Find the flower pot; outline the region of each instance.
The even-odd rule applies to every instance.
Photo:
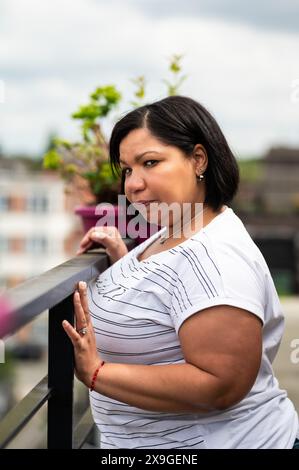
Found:
[[[101,218],[106,215],[108,216],[109,223],[104,224],[104,226],[112,225],[117,227],[118,222],[119,210],[119,206],[113,206],[113,209],[109,203],[106,209],[96,210],[98,206],[80,206],[75,209],[75,214],[80,215],[83,223],[83,228],[85,233],[93,227],[97,225],[102,225],[98,223]]]
[[[80,206],[75,209],[75,213],[81,216],[83,225],[84,233],[85,233],[93,227],[96,226],[109,226],[109,225],[117,227],[121,234],[124,238],[129,237],[127,229],[128,222],[135,216],[126,214],[126,208],[122,206],[107,204],[107,206],[102,204],[98,206]],[[151,225],[142,219],[141,225],[142,223],[143,229],[142,236],[138,236],[136,239],[136,244],[139,244],[146,240],[150,235],[150,231]]]
[[[8,299],[1,296],[0,299],[0,338],[3,338],[10,330],[13,327],[14,323],[14,316],[13,309]],[[4,349],[1,348],[5,348],[4,347],[4,343],[0,343],[0,363],[4,361],[2,361],[2,356],[4,353]]]

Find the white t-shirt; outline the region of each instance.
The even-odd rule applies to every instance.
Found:
[[[151,256],[145,260],[139,262],[137,256],[163,232],[164,228],[131,251],[89,284],[89,305],[94,326],[99,353],[106,362],[153,365],[185,363],[179,340],[178,331],[183,322],[193,314],[205,308],[217,305],[229,305],[248,310],[263,321],[263,354],[259,372],[253,388],[242,401],[226,410],[194,414],[153,412],[136,408],[94,392],[90,394],[93,417],[101,432],[101,447],[108,449],[125,448],[156,449],[245,448],[249,449],[266,448],[292,448],[298,429],[298,416],[285,391],[280,389],[271,366],[281,339],[284,321],[279,300],[269,270],[261,253],[250,237],[241,221],[229,207],[205,227],[187,240],[173,248]]]

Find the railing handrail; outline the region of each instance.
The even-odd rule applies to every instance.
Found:
[[[5,446],[18,434],[44,403],[48,401],[48,448],[77,448],[82,446],[92,427],[90,412],[86,409],[73,437],[73,385],[74,371],[72,346],[61,325],[62,320],[66,319],[72,324],[74,315],[73,306],[73,293],[79,281],[89,282],[106,269],[110,265],[105,249],[97,249],[71,259],[54,268],[7,291],[5,297],[11,307],[4,322],[0,322],[0,338],[11,335],[46,310],[49,310],[48,378],[47,376],[23,398],[0,422],[0,448]],[[124,239],[129,250],[135,245],[132,239]]]
[[[14,333],[44,311],[53,307],[73,293],[79,280],[88,282],[106,269],[109,265],[108,257],[103,249],[98,249],[73,258],[55,267],[50,270],[19,285],[6,291],[5,298],[10,306],[11,310],[8,320],[5,324],[0,326],[0,338]]]
[[[4,448],[25,426],[30,420],[39,410],[48,399],[49,399],[51,392],[48,387],[48,378],[46,375],[20,402],[16,404],[0,422],[0,448]]]

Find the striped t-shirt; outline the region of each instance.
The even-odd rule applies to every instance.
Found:
[[[249,236],[241,221],[229,207],[205,227],[187,240],[171,249],[153,255],[142,261],[138,261],[138,257],[165,229],[155,234],[118,261],[89,284],[88,297],[99,353],[106,362],[153,365],[185,363],[178,335],[179,328],[188,317],[205,308],[217,305],[229,305],[245,309],[258,316],[264,324],[264,344],[261,368],[253,388],[242,401],[228,410],[201,414],[152,412],[140,409],[101,395],[94,391],[90,393],[91,406],[94,419],[101,432],[101,449],[131,448],[174,449],[227,448],[291,448],[298,430],[298,420],[292,404],[273,376],[271,364],[276,353],[283,329],[283,319],[278,298],[268,269],[260,252]]]

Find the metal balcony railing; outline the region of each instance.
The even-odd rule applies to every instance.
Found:
[[[88,282],[109,267],[109,259],[103,249],[97,249],[76,257],[8,291],[6,297],[12,308],[8,326],[0,326],[0,338],[11,335],[30,322],[44,311],[49,309],[48,322],[48,373],[0,422],[0,448],[5,448],[18,434],[44,404],[48,402],[47,425],[47,449],[70,449],[81,448],[93,428],[93,423],[89,407],[84,412],[75,429],[73,423],[73,410],[74,366],[73,347],[62,327],[62,320],[65,319],[74,324],[73,294],[79,280]],[[129,249],[134,246],[134,242],[130,239],[124,239]]]

